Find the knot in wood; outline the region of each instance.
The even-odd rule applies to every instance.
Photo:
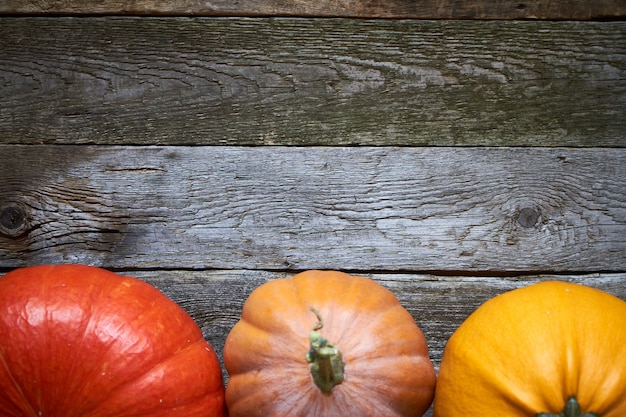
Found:
[[[539,212],[532,208],[522,208],[519,212],[517,217],[517,221],[522,227],[526,228],[530,228],[535,226],[539,218]]]
[[[27,214],[25,209],[21,204],[14,202],[0,203],[0,234],[10,237],[17,237],[25,233],[28,227]]]

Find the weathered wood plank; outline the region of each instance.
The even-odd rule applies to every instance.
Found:
[[[556,279],[595,287],[626,300],[626,274],[615,274],[564,275],[554,276],[547,275],[508,277],[485,277],[441,276],[410,274],[360,274],[372,278],[395,293],[401,303],[413,316],[429,341],[429,352],[434,365],[438,369],[445,344],[450,336],[473,310],[485,301],[504,292],[540,281]],[[137,277],[155,286],[186,310],[202,329],[205,338],[212,344],[221,360],[225,339],[232,326],[238,321],[244,301],[256,287],[270,280],[293,275],[293,273],[239,270],[223,271],[175,271],[124,271],[120,273]],[[229,376],[223,368],[227,381]]]
[[[438,368],[446,341],[463,320],[483,302],[501,293],[537,282],[554,279],[578,283],[601,289],[626,301],[626,274],[552,275],[521,276],[513,277],[480,277],[442,276],[411,274],[357,274],[370,277],[394,292],[402,304],[413,316],[429,340],[431,357]],[[239,318],[243,303],[256,287],[273,279],[290,276],[296,273],[241,270],[226,271],[131,271],[121,273],[138,277],[154,285],[183,307],[201,327],[206,338],[221,352],[226,335]]]
[[[585,284],[603,290],[626,300],[626,274],[598,274],[582,276],[537,276],[508,278],[468,277],[443,277],[401,274],[396,275],[370,274],[366,275],[393,291],[403,305],[413,316],[429,341],[429,352],[434,364],[438,370],[445,344],[450,336],[473,310],[485,301],[506,291],[544,280],[554,279]],[[220,358],[226,336],[239,317],[243,303],[252,290],[268,280],[290,275],[255,271],[186,272],[172,271],[168,272],[140,272],[135,275],[155,285],[186,309],[201,327],[206,338],[216,349]],[[431,409],[424,417],[432,417]],[[226,380],[228,376],[224,368]]]
[[[413,316],[428,340],[431,359],[438,370],[445,344],[450,336],[473,310],[487,300],[504,292],[540,281],[555,279],[579,283],[601,289],[626,301],[626,274],[602,274],[555,276],[525,276],[505,278],[487,277],[465,277],[453,276],[447,277],[406,274],[366,274],[394,292],[402,304]],[[292,274],[257,271],[156,271],[146,272],[142,271],[130,273],[155,285],[184,308],[201,327],[206,338],[216,349],[220,358],[226,336],[239,317],[243,303],[251,291],[259,285],[272,279]],[[426,416],[432,416],[432,410]]]
[[[94,14],[132,14],[147,15],[152,14],[185,15],[237,15],[260,16],[276,15],[285,16],[324,16],[441,19],[559,19],[574,20],[615,18],[626,16],[626,5],[621,0],[597,0],[585,2],[570,0],[534,0],[520,1],[506,0],[502,1],[476,0],[467,1],[457,0],[387,0],[374,2],[363,0],[346,2],[334,0],[293,0],[288,2],[277,0],[245,0],[241,1],[219,0],[208,2],[200,2],[193,0],[170,0],[166,1],[140,0],[129,1],[111,0],[3,0],[0,4],[0,13],[24,14],[33,13]]]
[[[192,144],[374,145],[585,146],[625,147],[626,139],[626,22],[527,22],[322,19],[102,18],[2,18],[0,33],[0,140],[5,143]]]
[[[500,272],[515,271],[626,271],[626,149],[504,148],[266,147],[133,147],[0,145],[0,216],[4,234],[0,236],[0,268],[40,263],[78,262],[124,268],[319,269]]]

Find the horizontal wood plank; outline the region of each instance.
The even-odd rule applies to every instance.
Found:
[[[392,291],[398,298],[400,302],[412,315],[426,336],[429,346],[429,353],[434,365],[438,369],[446,342],[459,325],[482,303],[499,294],[541,281],[558,280],[577,283],[597,288],[626,300],[626,274],[613,274],[561,275],[556,276],[546,275],[510,277],[482,277],[442,276],[411,274],[360,274],[375,280]],[[293,275],[293,273],[281,272],[239,270],[219,271],[145,271],[138,270],[118,272],[139,278],[153,285],[188,312],[200,327],[206,340],[211,343],[223,364],[223,347],[227,334],[239,319],[243,303],[254,289],[268,281]],[[226,382],[228,377],[226,370],[222,366]],[[432,417],[431,409],[424,417]]]
[[[371,278],[394,292],[402,304],[411,314],[424,333],[428,342],[430,356],[437,371],[447,341],[460,324],[479,306],[489,299],[510,290],[546,280],[559,280],[578,283],[601,289],[626,301],[626,274],[604,274],[549,276],[526,276],[505,278],[487,277],[466,277],[456,276],[444,277],[409,274],[366,274]],[[130,273],[154,285],[182,306],[201,327],[206,339],[213,345],[221,360],[225,337],[240,317],[242,304],[254,288],[270,280],[292,275],[291,273],[274,273],[263,271],[153,271],[149,272],[140,271]],[[425,416],[432,417],[432,407]],[[227,371],[223,369],[226,381],[228,377]]]
[[[188,18],[91,17],[87,18],[4,18],[0,29],[0,140],[4,143],[215,145],[219,144],[344,145],[527,146],[625,147],[626,139],[626,22],[417,21],[413,20]]]
[[[587,285],[605,291],[626,301],[626,274],[548,275],[505,277],[484,277],[442,276],[411,274],[359,274],[369,277],[394,292],[403,306],[411,313],[429,340],[431,357],[438,368],[445,343],[453,332],[470,313],[487,300],[501,293],[545,280],[559,280]],[[240,270],[225,271],[129,271],[120,273],[134,276],[154,285],[184,308],[201,327],[206,338],[221,352],[226,335],[239,318],[244,301],[255,288],[270,280],[291,276],[296,272],[280,272]]]
[[[135,0],[131,1],[111,0],[3,0],[0,4],[0,13],[27,14],[39,13],[78,14],[199,15],[231,15],[264,16],[268,15],[289,16],[327,16],[360,17],[442,19],[561,19],[574,20],[615,18],[626,16],[626,6],[621,0],[597,0],[584,2],[572,0],[532,0],[520,1],[506,0],[502,1],[476,0],[465,1],[461,0],[387,0],[374,2],[363,0],[345,2],[334,0],[294,0],[286,2],[279,0],[244,0],[240,1],[222,0],[203,2],[192,0]]]
[[[315,147],[132,147],[0,145],[0,268],[40,263],[74,262],[107,265],[118,268],[321,269],[412,271],[466,271],[498,273],[517,271],[626,271],[626,149],[508,148]]]
[[[545,280],[559,280],[578,283],[601,289],[626,301],[626,274],[604,274],[549,276],[525,276],[505,278],[495,277],[477,277],[417,275],[411,274],[366,274],[395,293],[401,303],[412,315],[427,338],[430,356],[437,370],[447,341],[458,327],[476,308],[489,299],[504,292]],[[215,348],[221,360],[223,347],[226,336],[239,317],[243,303],[253,289],[269,280],[292,275],[288,273],[276,273],[264,271],[138,271],[128,273],[150,282],[183,307],[201,327],[206,338]],[[432,409],[425,417],[432,417]],[[224,369],[227,381],[228,376]]]

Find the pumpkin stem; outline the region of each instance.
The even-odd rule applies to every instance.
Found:
[[[592,412],[582,412],[579,403],[575,397],[570,397],[567,402],[563,411],[563,412],[557,414],[547,413],[538,413],[536,417],[597,417],[597,414]]]
[[[318,322],[310,332],[309,338],[310,342],[310,348],[306,355],[307,362],[311,363],[310,370],[314,381],[317,387],[324,393],[329,393],[335,385],[340,384],[344,379],[344,365],[341,353],[338,348],[323,337],[319,331],[323,326],[323,321],[321,315],[318,310],[313,307],[309,307],[312,312],[316,315]]]

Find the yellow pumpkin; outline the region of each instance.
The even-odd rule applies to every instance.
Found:
[[[545,281],[499,295],[479,307],[457,330],[448,341],[442,358],[434,403],[434,417],[622,417],[626,417],[626,302],[605,292],[582,285],[557,281]]]

